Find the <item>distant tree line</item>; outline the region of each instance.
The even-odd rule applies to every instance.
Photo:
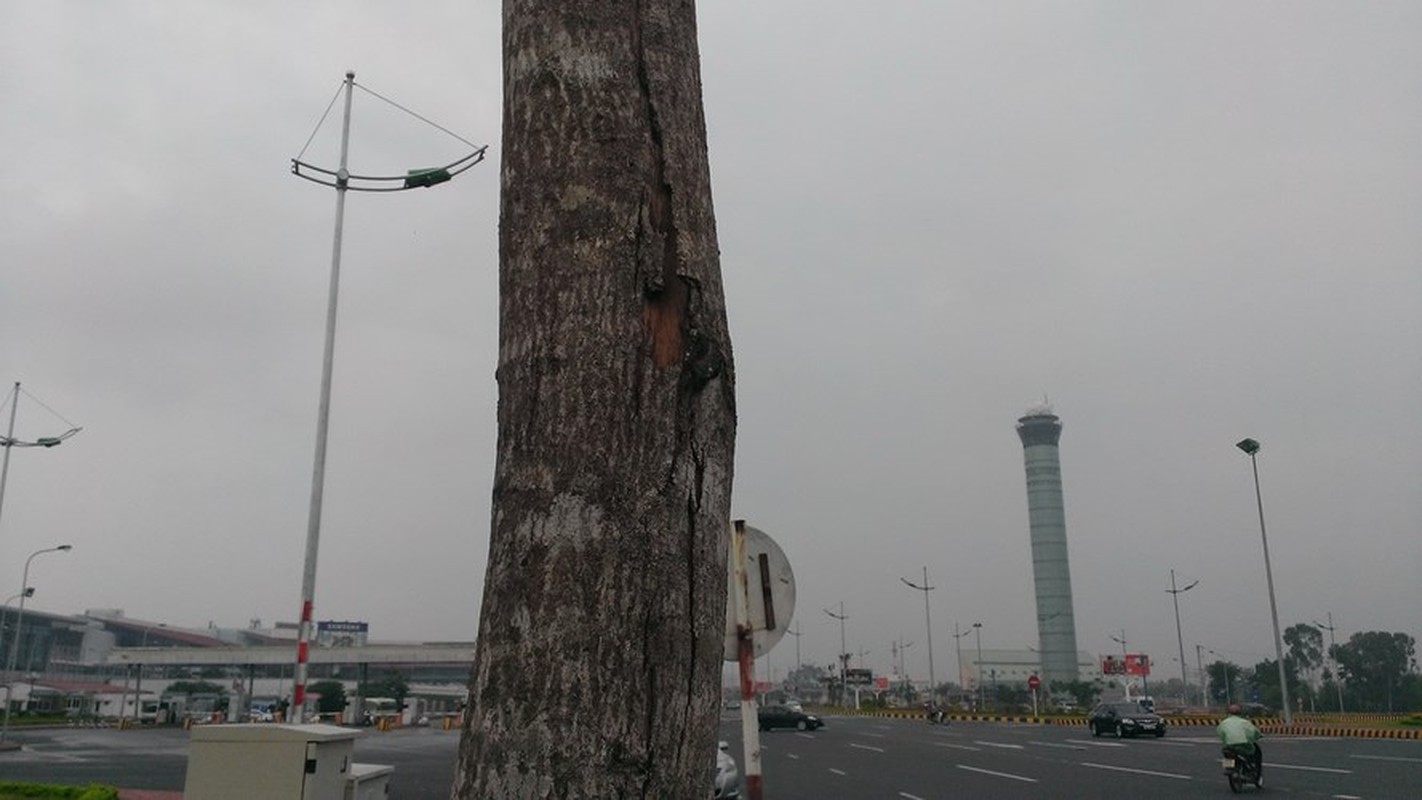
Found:
[[[1343,710],[1351,712],[1396,712],[1422,710],[1422,674],[1418,670],[1413,636],[1398,632],[1368,631],[1355,633],[1345,642],[1325,648],[1322,632],[1314,625],[1302,623],[1288,627],[1282,635],[1288,649],[1284,659],[1284,670],[1296,711],[1339,711],[1340,698]],[[1214,702],[1256,702],[1276,710],[1282,703],[1276,660],[1266,659],[1248,668],[1223,659],[1207,665],[1211,697]]]

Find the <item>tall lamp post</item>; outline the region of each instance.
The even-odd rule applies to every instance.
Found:
[[[923,566],[923,584],[919,585],[901,577],[901,581],[906,585],[915,590],[922,591],[924,595],[929,669],[929,696],[931,702],[936,700],[936,683],[934,667],[933,650],[931,631],[931,622],[928,592],[936,588],[928,583],[927,566]]]
[[[1185,658],[1178,600],[1179,595],[1195,587],[1200,582],[1197,580],[1182,588],[1176,588],[1175,572],[1173,567],[1170,571],[1171,581],[1171,587],[1165,591],[1171,594],[1173,600],[1181,669],[1182,701],[1183,705],[1188,685],[1186,674]]]
[[[1334,665],[1334,679],[1338,697],[1338,706],[1340,714],[1344,712],[1342,685],[1342,679],[1335,653],[1336,646],[1335,630],[1330,610],[1327,615],[1329,622],[1326,626],[1316,620],[1312,621],[1315,627],[1329,632],[1330,640],[1330,648],[1329,655]]]
[[[794,684],[798,690],[798,683],[801,664],[800,637],[804,634],[800,631],[787,628],[786,633],[795,637],[796,645],[796,676]]]
[[[1203,665],[1203,646],[1197,643],[1195,647],[1197,654],[1197,666],[1200,682],[1200,693],[1202,704],[1207,712],[1209,711],[1210,703],[1207,681],[1208,677]]]
[[[18,652],[20,648],[25,600],[30,594],[28,583],[28,570],[33,559],[42,554],[54,552],[66,552],[72,549],[71,545],[66,544],[36,551],[27,558],[22,575],[22,582],[16,619],[15,634],[12,641],[8,660],[3,723],[0,727],[0,744],[7,739],[11,710],[12,690]]]
[[[960,691],[966,693],[966,687],[962,667],[961,639],[971,633],[972,629],[959,632],[959,623],[955,621],[954,633],[955,645],[958,669],[958,683]]]
[[[306,685],[309,650],[313,635],[312,618],[323,501],[331,397],[346,193],[350,190],[373,192],[390,192],[430,187],[448,181],[483,160],[488,146],[477,147],[471,154],[442,167],[412,170],[403,176],[352,175],[348,169],[353,89],[357,86],[354,71],[347,71],[342,86],[344,113],[340,141],[338,169],[333,171],[302,161],[305,150],[292,160],[292,173],[298,177],[336,189],[335,220],[326,313],[323,361],[317,416],[317,425],[307,529],[304,551],[300,614],[290,720],[296,723],[305,722]],[[472,143],[398,105],[400,109],[473,147]]]
[[[1285,724],[1292,725],[1292,713],[1283,654],[1283,647],[1272,575],[1257,464],[1257,454],[1261,447],[1260,442],[1247,437],[1235,445],[1250,457],[1256,492],[1256,497],[1266,571],[1266,579],[1269,597],[1278,672]]]
[[[1205,651],[1219,659],[1216,663],[1220,663],[1226,691],[1225,702],[1226,706],[1233,702],[1231,683],[1229,673],[1229,667],[1232,662],[1225,660],[1226,656],[1211,649],[1206,648]]]
[[[984,625],[980,622],[974,622],[971,626],[975,632],[977,655],[976,668],[974,672],[975,682],[977,685],[978,703],[978,707],[981,712],[984,706],[983,687],[981,678],[982,666],[981,630]]]
[[[1120,680],[1125,690],[1125,700],[1130,701],[1130,688],[1129,673],[1125,672],[1128,656],[1127,647],[1128,643],[1125,634],[1125,630],[1121,629],[1121,635],[1119,638],[1113,635],[1108,635],[1108,638],[1120,644],[1122,648],[1122,659],[1120,670],[1126,676]]]

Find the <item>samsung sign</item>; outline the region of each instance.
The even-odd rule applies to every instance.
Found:
[[[321,647],[346,647],[363,646],[367,644],[368,632],[368,623],[352,621],[334,621],[329,620],[316,622],[316,646]]]

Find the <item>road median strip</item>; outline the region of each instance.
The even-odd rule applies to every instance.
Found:
[[[1260,730],[1268,734],[1312,737],[1422,740],[1422,728],[1381,728],[1318,722],[1296,722],[1289,726],[1278,718],[1262,718],[1254,721]],[[1062,726],[1086,726],[1086,717],[1035,717],[1026,715],[971,714],[949,714],[947,722],[969,722],[1023,724]],[[870,716],[901,719],[924,719],[923,711],[883,710],[868,711],[845,709],[827,711],[848,716]],[[1167,727],[1215,727],[1222,718],[1213,716],[1164,716]],[[1349,716],[1350,721],[1358,717]]]

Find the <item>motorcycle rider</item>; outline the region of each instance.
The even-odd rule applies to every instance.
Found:
[[[926,718],[930,723],[941,724],[944,720],[945,710],[937,704],[935,700],[931,699],[923,704]]]
[[[1262,786],[1262,750],[1258,744],[1261,733],[1253,723],[1242,715],[1242,709],[1239,703],[1232,703],[1227,707],[1228,715],[1217,725],[1217,733],[1223,745],[1222,750],[1223,755],[1232,757],[1237,756],[1248,759],[1258,777],[1258,785]]]

